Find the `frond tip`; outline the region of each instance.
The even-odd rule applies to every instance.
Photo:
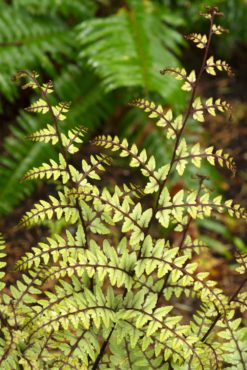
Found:
[[[233,77],[234,75],[234,71],[233,73],[232,69],[228,63],[219,59],[219,60],[214,61],[214,56],[211,56],[206,62],[206,72],[214,76],[216,75],[216,70],[223,71],[227,72],[227,73],[229,77]]]
[[[78,219],[78,211],[73,202],[71,202],[68,196],[61,192],[58,193],[59,198],[58,199],[50,195],[48,201],[42,200],[35,204],[32,210],[28,211],[23,217],[20,222],[20,226],[30,226],[44,222],[46,220],[50,220],[55,216],[58,220],[64,217],[67,222],[75,223]]]
[[[165,110],[164,111],[161,105],[157,105],[153,102],[143,99],[135,99],[131,104],[131,105],[142,109],[149,114],[149,118],[156,118],[159,120],[155,123],[158,127],[167,128],[166,136],[173,139],[177,136],[177,132],[182,126],[182,120],[178,119],[173,120],[173,113],[171,109]],[[181,117],[180,115],[179,118]]]
[[[204,122],[205,120],[205,114],[208,113],[214,116],[216,115],[216,110],[223,113],[226,112],[231,112],[232,109],[230,104],[226,101],[219,98],[214,101],[213,102],[213,98],[209,98],[204,102],[202,102],[200,97],[198,95],[193,102],[191,112],[194,119],[200,122]]]
[[[33,134],[28,135],[28,139],[34,141],[38,142],[42,142],[46,143],[51,142],[52,145],[54,145],[58,143],[59,139],[55,129],[52,125],[48,124],[46,127],[38,131],[31,133]]]
[[[222,149],[216,149],[212,146],[205,149],[201,149],[200,143],[197,143],[190,148],[188,148],[185,140],[181,140],[180,144],[177,149],[176,153],[176,157],[174,161],[177,170],[180,176],[182,176],[189,160],[191,160],[192,164],[197,168],[201,168],[202,160],[205,159],[212,165],[214,166],[217,164],[221,167],[225,167],[231,171],[234,178],[236,171],[236,165],[234,159],[228,153],[224,153]]]
[[[206,35],[204,35],[197,33],[193,33],[185,36],[186,39],[194,42],[198,48],[203,49],[207,46],[207,44],[208,40]]]
[[[69,168],[68,170],[67,164],[62,154],[60,152],[59,157],[59,163],[51,159],[49,163],[43,163],[40,167],[34,168],[28,171],[21,180],[22,181],[36,179],[41,179],[45,178],[48,179],[53,178],[54,182],[55,181],[60,177],[62,178],[62,183],[65,184],[69,181],[70,177]]]
[[[160,71],[161,74],[170,74],[174,76],[178,80],[183,80],[184,82],[182,86],[181,87],[182,90],[187,91],[191,91],[196,81],[196,74],[194,70],[193,69],[189,75],[188,76],[186,71],[183,67],[182,69],[178,68],[172,68],[168,67],[170,68],[166,68]]]

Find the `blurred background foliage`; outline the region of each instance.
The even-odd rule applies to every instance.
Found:
[[[226,58],[242,71],[237,61],[246,58],[247,36],[247,5],[245,0],[196,0],[192,1],[180,0],[41,0],[1,0],[0,5],[0,113],[1,117],[0,196],[0,214],[8,214],[34,191],[34,185],[31,181],[20,185],[20,179],[28,169],[56,156],[56,152],[38,143],[32,143],[25,139],[29,133],[41,127],[45,121],[26,114],[23,110],[33,98],[31,91],[20,91],[11,78],[18,69],[38,70],[43,80],[53,79],[58,100],[72,101],[71,109],[67,122],[67,126],[82,124],[88,127],[91,135],[96,132],[118,134],[147,148],[148,152],[156,155],[160,164],[166,162],[170,149],[160,131],[147,118],[142,112],[127,105],[135,97],[145,97],[181,112],[186,102],[186,97],[179,88],[179,84],[172,78],[161,76],[158,71],[167,66],[177,66],[183,64],[189,69],[196,67],[200,60],[200,54],[185,41],[183,34],[206,31],[207,24],[198,15],[205,5],[217,5],[226,16],[220,21],[223,26],[230,29],[230,33],[214,41],[214,51],[217,57]],[[189,124],[188,132],[191,140],[207,141],[205,145],[216,144],[215,125],[209,123],[205,127]],[[229,181],[224,180],[224,174],[220,174],[205,166],[204,171],[211,179],[211,185],[219,192],[226,191],[230,188]],[[232,243],[240,243],[228,229],[234,229],[234,225],[223,227],[217,220],[214,224],[205,222],[201,227],[205,229],[214,230]],[[234,131],[238,130],[236,122],[243,120],[246,115],[243,107],[244,99],[241,91],[234,97],[236,109],[241,111],[240,119],[234,121]],[[229,97],[234,85],[229,85],[221,78],[211,89]],[[211,243],[220,253],[227,252],[221,242],[217,245]],[[201,89],[206,95],[212,93],[206,83]],[[231,146],[226,139],[225,146],[234,152],[236,145]],[[240,185],[246,199],[247,192]],[[174,186],[180,186],[174,177]],[[247,165],[244,158],[241,166]],[[206,242],[210,244],[210,235]],[[235,188],[236,194],[240,189]]]

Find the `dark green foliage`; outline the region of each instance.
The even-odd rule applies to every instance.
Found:
[[[47,158],[47,154],[51,159],[55,154],[55,150],[51,147],[47,148],[43,143],[38,142],[34,144],[26,140],[26,136],[36,130],[40,127],[41,122],[35,118],[22,112],[18,118],[18,126],[12,126],[11,133],[13,134],[5,140],[4,147],[5,153],[0,158],[2,166],[0,180],[0,213],[8,213],[18,202],[26,198],[34,187],[34,185],[31,181],[24,186],[20,183],[20,179],[27,170],[29,168],[35,165],[37,161],[37,157],[41,161],[45,161]],[[6,153],[10,153],[12,154],[7,156]]]
[[[171,143],[172,153],[161,167],[153,155],[118,136],[104,135],[96,136],[91,143],[103,151],[75,163],[71,160],[74,153],[80,154],[80,147],[87,138],[87,130],[79,125],[69,129],[65,124],[69,108],[66,102],[52,102],[53,86],[51,82],[42,84],[36,72],[18,71],[16,78],[25,80],[25,86],[35,89],[39,96],[27,110],[33,113],[49,114],[50,121],[28,136],[35,142],[58,146],[59,156],[28,171],[22,180],[46,179],[57,186],[45,199],[39,200],[21,219],[20,227],[38,225],[58,221],[62,223],[61,232],[41,241],[17,261],[16,269],[23,272],[21,278],[7,290],[4,284],[5,257],[4,240],[0,240],[1,295],[0,308],[0,367],[7,370],[20,369],[131,369],[135,370],[156,369],[194,370],[247,369],[246,330],[239,312],[246,312],[247,293],[243,289],[247,279],[247,256],[242,253],[236,253],[236,271],[240,276],[240,284],[231,297],[211,279],[207,271],[203,271],[194,257],[208,247],[190,234],[189,229],[194,222],[212,217],[216,214],[228,213],[233,218],[247,220],[247,212],[232,200],[216,196],[208,188],[201,170],[202,161],[207,160],[211,166],[220,165],[235,174],[234,160],[220,149],[206,148],[187,139],[187,123],[190,118],[198,125],[204,122],[208,114],[223,113],[231,107],[222,100],[204,99],[198,96],[198,86],[203,73],[215,74],[217,70],[226,68],[213,61],[209,53],[212,37],[223,32],[215,23],[215,18],[220,15],[217,8],[207,8],[204,16],[210,23],[208,36],[195,34],[189,37],[200,48],[205,50],[201,70],[187,73],[184,69],[167,68],[161,73],[170,73],[182,81],[181,88],[190,93],[187,109],[180,114],[145,99],[137,99],[131,104],[145,111]],[[130,170],[140,171],[141,185],[127,184],[111,186],[103,176],[112,163],[110,151],[128,161]],[[186,184],[183,189],[173,193],[169,181],[175,172],[180,178],[187,172],[189,161],[197,174],[195,191]],[[191,311],[191,316],[184,312],[185,302]],[[174,231],[178,236],[175,240]]]
[[[159,74],[159,69],[165,65],[178,65],[176,54],[179,53],[182,37],[173,27],[174,18],[170,11],[149,1],[139,1],[129,0],[127,8],[121,8],[119,12],[104,18],[92,18],[99,3],[94,1],[58,1],[20,0],[10,5],[2,4],[0,28],[7,32],[2,32],[2,44],[0,48],[1,68],[0,90],[8,99],[13,100],[16,95],[16,88],[10,78],[16,70],[26,68],[33,70],[38,66],[42,73],[49,76],[54,82],[59,99],[74,102],[66,123],[67,127],[82,123],[90,128],[91,132],[116,115],[120,105],[126,104],[137,95],[153,95],[158,102],[164,97],[169,105],[175,100],[177,110],[183,106],[184,98],[175,81],[168,76],[165,80]],[[25,165],[25,154],[31,149],[25,141],[14,148],[18,158],[10,159],[10,166],[1,166],[0,171],[0,178],[4,179],[0,190],[0,212],[11,210],[22,197],[18,182],[29,167]],[[150,148],[164,147],[164,140],[160,140],[159,133],[156,129],[151,138]],[[133,125],[133,117],[126,109],[120,117],[127,125]],[[33,150],[32,165],[40,165],[40,158]],[[145,122],[142,115],[135,113],[143,128]],[[13,131],[25,134],[25,128],[18,126]],[[16,186],[20,190],[18,194],[12,191]],[[164,158],[164,149],[159,157]],[[9,187],[5,186],[10,182],[13,186]],[[25,189],[26,195],[31,187]],[[136,136],[141,133],[137,129]],[[37,125],[42,126],[38,119]],[[2,205],[1,199],[5,199]],[[11,173],[15,174],[12,178]]]
[[[78,42],[82,49],[79,55],[80,58],[86,59],[88,64],[94,69],[102,79],[105,87],[108,91],[121,87],[142,87],[147,96],[151,92],[157,92],[162,98],[166,98],[169,102],[174,100],[174,94],[177,90],[173,80],[169,79],[164,80],[157,72],[165,65],[174,65],[175,59],[173,53],[179,52],[178,43],[182,43],[182,37],[164,22],[166,19],[164,8],[155,7],[151,2],[147,2],[134,0],[127,1],[131,10],[123,9],[116,15],[102,19],[97,19],[87,22],[83,22],[78,28]],[[172,16],[169,21],[172,25]],[[171,54],[170,47],[173,52]]]
[[[72,52],[69,42],[72,34],[66,26],[55,15],[45,16],[30,13],[23,7],[17,7],[6,5],[1,1],[0,12],[1,12],[0,31],[1,38],[0,43],[1,71],[0,88],[1,93],[5,95],[8,99],[13,99],[15,92],[15,86],[10,83],[10,78],[16,70],[25,67],[31,68],[40,65],[50,74],[54,75],[55,69],[52,60],[56,60],[59,64],[63,53],[68,54]]]

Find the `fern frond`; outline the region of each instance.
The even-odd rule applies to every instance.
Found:
[[[29,140],[47,143],[50,142],[54,145],[58,143],[58,137],[55,129],[52,125],[48,124],[46,127],[27,136]]]
[[[38,303],[35,307],[35,311],[31,317],[27,317],[22,328],[26,330],[29,326],[32,327],[37,324],[37,319],[45,312],[52,309],[58,305],[67,304],[68,300],[73,296],[75,292],[79,294],[84,291],[84,287],[89,285],[88,283],[88,279],[85,278],[85,276],[79,280],[76,276],[72,276],[69,283],[61,279],[57,285],[56,283],[55,293],[48,291],[44,291],[44,294],[47,299],[40,299]],[[49,297],[49,305],[47,300]]]
[[[91,205],[93,208],[93,212],[87,203],[83,203],[83,208],[82,210],[88,230],[94,233],[105,234],[109,234],[110,230],[107,225],[113,225],[120,220],[118,215],[113,221],[113,214],[119,213],[127,217],[124,213],[127,207],[135,204],[133,198],[140,198],[143,194],[142,190],[138,186],[136,187],[131,184],[129,188],[125,183],[122,189],[117,186],[116,185],[112,193],[105,190],[104,189],[102,193],[103,197],[101,198],[97,189],[98,188],[92,188],[87,191],[85,189],[85,183],[82,189],[78,188],[77,190],[72,191],[72,194],[86,200],[87,202],[94,201]],[[112,203],[112,200],[118,201],[119,198],[119,204],[125,204],[125,208],[121,209],[122,208],[118,209],[118,207]],[[110,199],[111,195],[113,199]]]
[[[84,369],[89,368],[90,361],[94,362],[100,350],[99,343],[95,334],[91,331],[86,330],[82,327],[79,326],[75,333],[71,333],[67,334],[67,330],[61,331],[55,334],[52,338],[48,343],[48,350],[55,351],[57,352],[59,346],[60,350],[59,353],[51,358],[51,367],[56,368],[64,368],[65,366],[76,369],[80,368]]]
[[[176,152],[177,156],[174,161],[176,164],[176,168],[180,176],[182,176],[186,167],[189,159],[196,168],[201,168],[201,163],[204,158],[213,166],[218,163],[220,167],[227,167],[231,172],[234,177],[236,173],[236,165],[234,159],[228,153],[224,153],[221,149],[216,150],[213,146],[206,148],[201,151],[199,142],[197,143],[189,149],[187,146],[186,142],[181,140],[181,142]]]
[[[13,306],[13,315],[19,318],[14,319],[19,322],[19,325],[22,325],[26,318],[30,317],[34,313],[33,308],[29,304],[35,304],[36,300],[33,295],[38,296],[42,293],[41,292],[42,277],[40,275],[40,271],[36,272],[29,271],[29,276],[23,273],[22,279],[17,281],[16,285],[12,285],[10,289],[11,297],[15,300],[15,304]],[[20,317],[20,314],[24,309],[26,313],[25,317]]]
[[[83,175],[77,184],[79,186],[77,187],[82,186],[82,182],[87,178],[89,178],[95,180],[99,180],[101,179],[99,174],[97,173],[105,171],[105,166],[110,166],[112,162],[110,157],[103,154],[99,155],[91,155],[90,158],[90,162],[83,159],[82,162],[82,169]]]
[[[178,256],[178,248],[164,249],[164,241],[161,239],[154,244],[148,236],[143,243],[142,254],[139,261],[136,263],[135,270],[137,277],[140,277],[144,272],[148,275],[152,274],[157,268],[157,277],[162,278],[169,273],[168,281],[172,284],[177,284],[185,287],[185,293],[188,285],[193,285],[193,291],[197,294],[203,302],[212,301],[218,308],[221,312],[225,313],[225,308],[227,303],[227,299],[220,289],[215,288],[215,282],[206,279],[209,273],[202,273],[194,274],[198,266],[196,263],[186,263],[189,257],[185,255],[181,256]],[[175,287],[174,291],[179,297],[183,290],[181,289],[176,289]]]
[[[116,329],[117,334],[118,334],[117,338],[122,338],[117,341],[111,341],[114,343],[124,343],[124,338],[129,338],[131,349],[134,348],[133,352],[134,351],[141,349],[143,358],[142,361],[148,361],[149,366],[153,366],[150,368],[159,369],[162,365],[166,370],[165,364],[170,357],[173,352],[174,363],[181,365],[185,363],[185,357],[184,359],[183,354],[176,349],[172,348],[171,344],[167,341],[160,341],[158,337],[155,334],[148,337],[145,336],[145,328],[136,328],[135,324],[127,319],[122,323],[118,323],[118,327]],[[119,325],[121,329],[118,330]]]
[[[196,350],[193,345],[196,341],[195,337],[186,336],[188,331],[188,327],[184,325],[179,325],[181,318],[180,316],[173,316],[169,314],[173,307],[171,306],[164,306],[159,308],[153,309],[156,304],[157,296],[149,294],[145,301],[143,298],[143,294],[138,294],[134,297],[132,292],[127,294],[124,302],[125,312],[123,312],[121,316],[126,320],[133,320],[134,324],[138,329],[145,327],[145,337],[149,338],[149,336],[155,334],[162,343],[166,342],[173,348],[175,344],[175,349],[184,355],[185,359],[189,358],[193,353],[201,365],[202,366],[201,360]],[[173,353],[169,353],[168,358],[173,357]]]
[[[183,252],[186,256],[188,254],[190,257],[191,258],[193,253],[199,254],[208,247],[199,239],[196,239],[192,240],[192,238],[188,235],[187,235],[184,241],[183,248]]]
[[[173,115],[172,109],[168,109],[165,113],[162,108],[161,105],[157,106],[152,102],[142,99],[138,99],[133,102],[132,105],[138,107],[142,109],[146,112],[150,113],[149,116],[151,118],[156,118],[160,119],[155,123],[159,127],[165,128],[167,129],[165,133],[166,137],[169,139],[175,139],[177,136],[179,131],[182,127],[183,123],[183,117],[180,113],[174,120]]]
[[[50,262],[57,263],[61,259],[66,262],[70,256],[72,257],[78,253],[78,251],[83,250],[85,243],[85,237],[83,229],[81,226],[79,226],[74,237],[69,230],[66,230],[66,239],[57,234],[52,237],[54,238],[47,238],[47,243],[40,242],[37,247],[32,248],[31,252],[28,252],[17,262],[16,267],[19,270],[31,269],[35,268],[36,269],[42,265],[47,266]]]
[[[175,126],[174,125],[172,121],[173,115],[171,109],[164,113],[162,106],[160,105],[157,106],[155,103],[142,99],[139,99],[132,102],[131,105],[138,107],[142,109],[146,112],[149,113],[149,117],[152,118],[157,118],[160,120],[155,124],[160,127],[168,127],[168,132],[167,137],[172,137],[177,135],[177,130],[180,128]]]
[[[58,192],[59,199],[49,195],[49,201],[42,200],[35,204],[33,209],[27,212],[23,217],[20,222],[20,226],[31,226],[38,223],[42,223],[46,219],[51,220],[55,215],[57,219],[62,219],[60,218],[65,217],[66,222],[74,224],[78,220],[79,214],[78,216],[78,211],[75,204],[71,203],[66,195],[61,192]]]
[[[0,161],[1,161],[0,172],[0,213],[7,213],[34,189],[34,185],[31,181],[24,186],[19,182],[21,178],[31,167],[39,164],[49,159],[55,157],[55,153],[52,147],[47,147],[42,143],[37,143],[33,144],[25,140],[25,136],[40,127],[41,122],[26,114],[21,114],[18,118],[18,126],[12,126],[11,131],[11,135],[5,140],[4,147],[5,151],[8,153],[8,157],[1,156]]]
[[[223,71],[227,72],[228,76],[230,77],[234,76],[234,74],[231,67],[230,66],[227,62],[220,60],[220,59],[215,61],[213,56],[212,56],[207,60],[206,65],[206,71],[207,73],[212,75],[216,75],[216,70]]]
[[[71,325],[76,328],[80,325],[87,330],[93,325],[97,328],[104,327],[107,331],[116,320],[116,307],[119,301],[114,295],[110,287],[109,289],[108,287],[107,294],[103,294],[102,290],[98,287],[95,286],[94,293],[85,287],[83,293],[75,293],[74,296],[69,299],[73,299],[73,305],[70,305],[64,310],[64,304],[53,306],[51,311],[48,309],[44,311],[40,320],[30,333],[29,340],[34,339],[40,331],[44,330],[49,331],[53,330],[57,331],[59,327],[67,330],[70,324]]]
[[[217,315],[218,314],[215,308],[214,304],[210,304],[207,302],[200,306],[200,309],[196,311],[193,315],[192,319],[190,322],[190,328],[192,333],[200,338],[201,338],[205,335],[212,324],[213,321]]]
[[[95,145],[103,147],[112,151],[120,151],[120,157],[131,157],[130,167],[141,167],[141,172],[145,177],[149,177],[149,182],[145,189],[145,193],[152,193],[158,191],[159,187],[161,183],[166,177],[169,171],[169,165],[163,166],[158,170],[156,170],[156,162],[154,156],[152,156],[148,159],[146,150],[144,149],[139,153],[136,145],[134,144],[129,148],[128,140],[124,139],[122,141],[116,136],[112,138],[110,135],[106,136],[101,136],[97,137],[92,141]]]
[[[238,218],[246,219],[247,217],[246,211],[237,204],[233,204],[233,200],[229,200],[222,202],[222,196],[217,196],[211,200],[209,200],[209,194],[210,193],[206,192],[201,196],[197,200],[197,192],[194,191],[187,195],[186,201],[183,201],[184,197],[184,190],[179,191],[172,199],[167,188],[164,188],[161,195],[159,203],[161,207],[159,209],[156,215],[156,217],[159,221],[163,227],[167,228],[170,222],[170,219],[174,217],[177,222],[182,223],[184,222],[183,218],[185,209],[193,219],[200,218],[209,217],[214,210],[220,213],[227,211],[230,216]]]
[[[198,48],[202,49],[206,48],[208,40],[207,36],[204,33],[203,35],[199,33],[192,33],[190,34],[185,36],[187,40],[189,40],[195,43]]]
[[[174,139],[172,151],[168,151],[169,160],[159,167],[156,158],[125,139],[104,135],[96,138],[94,144],[119,153],[120,157],[130,157],[130,168],[139,168],[147,183],[143,185],[97,186],[101,173],[111,162],[108,156],[95,154],[74,164],[69,163],[70,155],[76,152],[84,139],[84,129],[73,125],[69,128],[68,106],[48,96],[53,90],[52,83],[39,84],[37,73],[21,71],[16,77],[28,77],[24,88],[37,88],[41,98],[31,106],[31,111],[49,113],[54,125],[54,131],[49,125],[42,129],[37,125],[33,138],[38,146],[47,141],[57,144],[61,152],[56,159],[42,162],[26,174],[25,178],[38,178],[59,179],[57,192],[38,202],[21,220],[21,225],[31,226],[36,223],[52,224],[51,219],[59,220],[52,229],[53,236],[47,238],[25,254],[16,265],[17,270],[23,271],[20,278],[8,288],[7,293],[2,289],[0,300],[0,367],[9,370],[18,368],[99,369],[105,370],[113,367],[137,370],[151,369],[178,370],[246,369],[247,353],[245,346],[246,330],[237,315],[245,311],[247,306],[245,290],[247,265],[244,253],[237,255],[237,271],[244,276],[241,283],[229,298],[198,262],[197,254],[205,247],[190,229],[194,221],[210,217],[213,212],[222,213],[226,211],[235,218],[247,219],[246,211],[239,205],[215,195],[205,186],[205,176],[197,174],[198,186],[190,189],[189,183],[177,191],[173,185],[172,176],[175,171],[182,176],[190,159],[194,170],[200,166],[203,158],[213,165],[225,166],[234,172],[235,168],[233,159],[222,151],[210,147],[202,150],[199,144],[188,144],[183,134],[190,116],[202,122],[206,111],[214,116],[216,109],[223,112],[229,108],[225,101],[208,99],[205,103],[196,94],[201,75],[205,70],[211,36],[222,32],[221,27],[214,27],[214,17],[220,14],[217,7],[208,7],[206,18],[211,21],[209,35],[206,39],[195,33],[193,39],[200,48],[206,44],[202,65],[198,74],[193,71],[188,75],[183,69],[168,68],[169,72],[184,82],[182,89],[192,90],[187,110],[174,118],[172,111],[145,100],[139,100],[134,103],[158,121],[158,125],[167,129],[167,137]],[[127,23],[131,25],[133,34],[146,25],[143,19],[155,27],[154,6],[148,1],[129,0],[129,8],[108,19],[99,20],[90,34],[84,29],[86,48],[84,57],[93,62],[104,53],[105,37],[111,29],[110,39],[114,39],[112,24],[122,30]],[[137,81],[129,82],[148,89],[153,85],[145,67],[146,59],[140,58],[144,84]],[[109,74],[104,76],[103,61],[94,67],[98,74],[105,77],[105,89],[114,74],[109,66]],[[145,55],[148,49],[145,42],[139,43],[135,34],[135,45],[143,45],[144,53],[138,50],[130,56]],[[121,86],[121,74],[115,86],[108,86],[108,91]],[[138,18],[140,10],[145,10],[145,16]],[[75,75],[81,75],[77,68],[72,67]],[[26,0],[29,5],[39,0]],[[0,237],[0,250],[5,247]],[[145,199],[141,198],[147,194],[155,194]],[[94,43],[99,36],[99,44],[95,47]],[[0,251],[0,259],[6,256]],[[0,260],[0,268],[6,265]],[[127,46],[124,39],[123,49]]]
[[[38,65],[42,65],[44,70],[49,74],[54,76],[56,72],[52,62],[53,57],[57,60],[62,60],[64,54],[68,55],[72,50],[69,44],[69,40],[72,33],[68,28],[65,22],[62,21],[60,17],[50,13],[45,16],[41,16],[36,14],[30,14],[27,8],[24,6],[17,9],[13,6],[1,2],[0,9],[2,15],[0,25],[1,33],[1,37],[0,41],[2,45],[0,53],[2,62],[2,77],[0,83],[0,90],[9,100],[13,100],[14,95],[16,95],[16,90],[10,79],[12,75],[25,66],[25,68],[35,69]]]
[[[64,184],[66,184],[70,178],[69,170],[68,170],[66,161],[65,160],[61,153],[59,155],[59,163],[51,159],[50,164],[48,163],[43,163],[40,167],[31,169],[31,170],[26,173],[22,179],[22,181],[27,180],[37,179],[41,179],[45,178],[48,179],[53,178],[54,181],[61,177],[63,185]]]
[[[173,68],[169,67],[160,71],[161,74],[169,74],[174,75],[177,80],[183,80],[184,82],[182,86],[181,87],[182,90],[187,91],[191,91],[196,81],[196,74],[194,70],[193,69],[189,75],[188,76],[186,71],[183,67],[182,69],[178,68]]]
[[[52,81],[48,81],[47,83],[43,83],[40,87],[41,90],[44,95],[53,93],[54,91],[54,86]],[[20,87],[24,90],[29,88],[36,89],[38,88],[37,84],[32,80],[29,81]],[[12,78],[14,79],[18,79],[22,77],[26,77],[26,76],[25,72],[21,71],[20,71],[16,73],[16,75]],[[35,71],[33,71],[32,74],[33,78],[37,80],[39,76],[39,74]],[[32,108],[30,111],[32,112]],[[26,109],[29,110],[29,108]]]
[[[125,370],[136,368],[134,369],[140,370],[146,367],[154,370],[155,362],[153,366],[152,357],[150,361],[149,358],[150,355],[148,350],[146,354],[147,358],[144,357],[143,353],[145,353],[141,349],[136,347],[134,351],[131,346],[127,340],[123,341],[120,344],[117,337],[114,337],[115,341],[113,339],[110,344],[110,349],[112,354],[111,359],[112,364],[117,367],[121,362],[122,366],[122,369]],[[161,362],[161,355],[159,361]],[[158,360],[155,361],[158,363]],[[150,366],[151,363],[151,368]]]
[[[237,272],[241,274],[245,274],[247,271],[247,257],[244,253],[236,252],[236,262],[237,262],[239,266],[236,269]]]
[[[135,253],[129,254],[126,248],[126,240],[125,243],[125,249],[122,249],[121,254],[117,254],[114,248],[107,242],[103,243],[103,248],[99,247],[95,242],[91,241],[89,249],[84,251],[84,253],[78,253],[77,258],[69,257],[60,262],[60,266],[50,269],[48,277],[50,279],[58,279],[65,276],[65,275],[70,276],[75,273],[80,277],[86,272],[90,279],[96,275],[96,277],[100,284],[104,281],[106,276],[108,276],[112,286],[120,287],[124,285],[129,291],[135,282],[131,273],[136,260]],[[121,243],[121,248],[123,248],[123,243]]]
[[[84,22],[78,26],[78,41],[81,48],[80,57],[88,63],[103,80],[107,91],[122,87],[130,87],[137,86],[142,88],[146,91],[156,91],[163,97],[170,99],[172,94],[177,91],[175,83],[169,82],[171,89],[168,95],[162,77],[157,74],[157,70],[161,69],[165,60],[168,65],[175,65],[177,61],[170,51],[170,46],[174,51],[182,40],[172,27],[172,25],[162,22],[162,10],[158,11],[158,7],[150,1],[144,2],[138,2],[131,0],[129,4],[130,11],[123,9],[115,15],[111,16],[106,19],[96,19],[92,21]],[[154,33],[149,33],[151,28]],[[173,39],[173,43],[169,42]],[[109,57],[109,49],[111,52]]]
[[[220,25],[218,25],[214,24],[212,27],[212,32],[217,35],[220,35],[225,32],[228,32],[228,30],[224,28]]]
[[[246,313],[247,309],[247,291],[240,293],[232,300],[230,305],[231,307],[232,308],[236,310],[237,309],[239,309],[242,314]]]
[[[91,193],[85,193],[85,189],[80,190],[75,190],[73,194],[82,198],[82,199],[93,200],[94,204],[94,207],[101,206],[102,208],[105,207],[105,210],[113,213],[112,215],[111,222],[115,223],[122,222],[122,232],[126,233],[131,232],[130,242],[132,246],[133,245],[138,244],[144,237],[144,229],[148,227],[150,221],[152,216],[152,209],[150,208],[143,212],[141,203],[136,203],[133,209],[130,208],[130,201],[126,198],[121,202],[118,194],[115,192],[113,196],[105,187],[100,195],[98,188],[94,188]]]
[[[51,110],[49,109],[52,109],[52,112],[56,118],[58,120],[62,121],[66,119],[66,115],[64,115],[68,112],[69,108],[69,103],[65,102],[62,102],[55,106],[52,106],[50,107],[48,103],[42,98],[39,99],[39,100],[31,104],[31,106],[27,108],[25,108],[26,111],[34,113],[40,113],[45,114]]]
[[[67,19],[72,16],[76,19],[81,20],[85,19],[90,19],[95,13],[98,4],[91,0],[85,0],[82,4],[80,0],[76,0],[71,3],[69,0],[65,0],[61,3],[59,3],[55,0],[43,0],[41,3],[37,0],[19,0],[13,2],[13,5],[16,10],[20,10],[27,9],[29,13],[35,15],[44,16],[48,14],[52,14]]]
[[[214,103],[212,98],[210,98],[204,103],[202,103],[201,99],[202,98],[198,97],[194,100],[192,107],[193,107],[191,114],[192,112],[193,119],[194,119],[200,122],[204,122],[205,121],[205,117],[204,116],[206,112],[214,116],[216,115],[216,110],[220,110],[218,111],[223,112],[231,111],[231,107],[229,103],[221,99],[220,98],[215,100],[215,102]]]
[[[222,345],[222,349],[224,352],[224,361],[226,364],[226,369],[232,369],[234,368],[245,369],[246,365],[247,355],[247,351],[245,345],[245,337],[247,331],[245,327],[240,328],[241,322],[241,317],[236,319],[228,320],[220,320],[217,324],[222,330],[217,333],[218,337],[223,338],[224,342]],[[234,312],[230,312],[231,316],[234,316]]]
[[[52,105],[52,110],[54,115],[58,121],[64,121],[66,118],[66,114],[67,114],[69,110],[70,104],[69,102],[61,102],[57,104],[59,105],[53,106]],[[71,137],[73,133],[72,131],[71,135]]]
[[[120,189],[120,187],[116,185],[113,193],[117,193],[118,194],[120,198],[128,200],[129,203],[132,204],[132,198],[137,198],[137,199],[141,198],[145,195],[143,190],[140,186],[130,183],[127,185],[128,184],[123,184],[123,185]]]
[[[66,151],[67,152],[71,154],[73,154],[79,151],[79,148],[75,145],[83,143],[83,139],[82,139],[87,131],[85,128],[86,127],[78,127],[68,131],[67,135],[63,134],[61,136],[62,140],[62,144],[63,144]],[[60,118],[59,118],[61,121],[61,114],[60,112]]]

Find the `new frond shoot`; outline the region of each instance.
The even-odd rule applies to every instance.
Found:
[[[149,369],[178,370],[247,369],[247,333],[239,313],[246,312],[247,296],[244,286],[247,279],[247,256],[243,253],[236,254],[236,273],[240,274],[240,285],[231,297],[213,281],[207,271],[202,270],[196,257],[208,247],[200,239],[190,234],[190,225],[200,220],[226,214],[234,218],[247,220],[246,211],[231,199],[226,199],[208,189],[203,170],[205,165],[224,167],[234,176],[236,171],[234,159],[220,148],[206,147],[201,143],[188,140],[187,123],[191,121],[200,126],[211,115],[228,112],[231,106],[221,98],[204,98],[198,95],[198,87],[203,74],[232,73],[231,66],[209,54],[212,37],[225,31],[214,22],[221,14],[216,7],[209,7],[203,15],[209,23],[208,35],[193,33],[187,37],[203,52],[201,68],[197,71],[171,67],[163,70],[162,74],[169,73],[181,82],[181,89],[188,93],[188,105],[185,111],[179,113],[141,98],[130,103],[145,111],[171,143],[173,150],[163,166],[159,167],[157,159],[146,150],[116,136],[104,135],[95,137],[90,144],[96,146],[91,156],[83,158],[79,149],[87,139],[85,129],[79,125],[66,132],[63,123],[69,110],[68,102],[52,103],[53,82],[41,83],[37,72],[20,71],[15,78],[25,80],[23,88],[35,89],[39,98],[27,110],[31,113],[46,114],[47,124],[40,130],[31,134],[28,139],[56,146],[59,152],[58,157],[29,170],[22,181],[34,179],[52,181],[51,193],[34,204],[33,208],[22,217],[19,225],[28,227],[58,220],[64,225],[61,232],[45,238],[19,259],[15,268],[22,272],[20,278],[6,290],[4,280],[5,260],[4,241],[0,238],[1,337],[0,344],[0,368],[5,370],[22,369],[123,369],[143,370]],[[107,177],[104,173],[118,158],[122,159],[139,178],[137,183],[107,185]],[[183,177],[183,188],[177,191],[172,188],[172,179]],[[183,174],[193,173],[195,186],[189,187]],[[190,316],[183,308],[190,307]]]

